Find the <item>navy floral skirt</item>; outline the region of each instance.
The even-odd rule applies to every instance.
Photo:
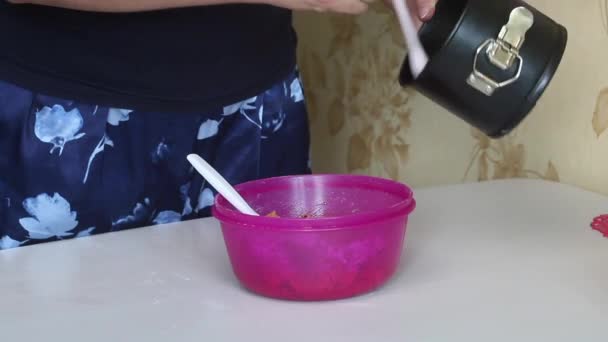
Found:
[[[300,80],[296,71],[287,78],[262,94],[234,104],[218,107],[214,112],[185,114],[140,112],[124,109],[104,107],[46,96],[0,81],[0,250],[33,244],[209,216],[215,192],[192,168],[185,158],[189,153],[197,153],[208,161],[233,184],[265,177],[309,173],[309,134],[306,109]]]

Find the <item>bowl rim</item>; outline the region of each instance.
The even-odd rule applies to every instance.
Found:
[[[406,217],[413,212],[416,206],[416,202],[413,196],[413,191],[410,187],[403,183],[384,178],[364,175],[344,174],[312,174],[270,177],[246,182],[236,185],[235,189],[240,192],[267,183],[266,185],[277,184],[286,179],[298,178],[308,180],[316,178],[322,179],[328,177],[338,184],[346,182],[354,182],[358,185],[385,191],[404,198],[395,204],[384,209],[372,212],[355,213],[343,216],[309,218],[305,219],[293,218],[275,218],[262,215],[258,216],[253,216],[241,213],[234,209],[229,209],[230,205],[224,197],[219,194],[215,196],[215,200],[212,209],[212,214],[221,224],[226,223],[266,230],[275,230],[299,232],[306,231],[323,231],[353,229],[375,222],[380,222],[393,219],[402,216]]]

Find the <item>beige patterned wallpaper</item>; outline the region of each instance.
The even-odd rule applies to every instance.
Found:
[[[605,0],[529,0],[531,4],[566,26],[569,31],[569,44],[558,73],[533,112],[516,131],[501,140],[490,140],[421,95],[398,86],[397,75],[406,49],[395,19],[381,3],[374,5],[369,13],[359,17],[298,14],[295,20],[300,36],[300,62],[311,114],[313,167],[315,172],[341,172],[364,173],[396,179],[417,187],[513,177],[540,178],[577,185],[583,188],[608,194],[608,11]]]

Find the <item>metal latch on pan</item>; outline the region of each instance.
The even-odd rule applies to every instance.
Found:
[[[523,65],[523,59],[518,53],[524,42],[526,33],[532,26],[534,22],[534,17],[531,11],[524,7],[518,7],[511,12],[508,23],[502,27],[497,39],[488,39],[477,49],[473,63],[473,70],[467,80],[469,85],[486,95],[490,96],[494,93],[496,89],[504,87],[513,83],[519,79]],[[519,64],[514,76],[506,80],[500,82],[493,79],[478,70],[478,60],[484,52],[491,63],[495,66],[504,71],[512,67],[515,62]]]

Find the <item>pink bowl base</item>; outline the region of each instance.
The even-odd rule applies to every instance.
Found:
[[[374,234],[375,224],[347,234],[339,231],[324,232],[322,236],[314,234],[293,232],[277,238],[277,233],[252,230],[246,231],[228,224],[222,227],[233,270],[242,285],[254,293],[273,298],[298,301],[318,301],[342,299],[363,294],[374,290],[389,280],[394,273],[399,262],[404,243],[406,219],[400,219],[379,223],[382,227],[383,235]]]

